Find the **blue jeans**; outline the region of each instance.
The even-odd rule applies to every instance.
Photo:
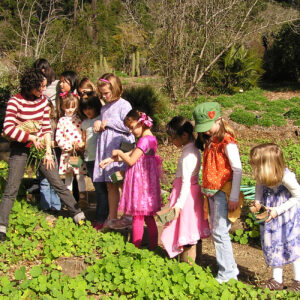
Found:
[[[42,174],[39,176],[40,182],[40,209],[45,210],[51,209],[56,210],[60,210],[61,208],[61,203],[60,199],[56,193],[51,186],[47,179]]]
[[[234,259],[233,255],[232,246],[229,234],[229,231],[231,227],[230,221],[228,219],[228,206],[225,193],[219,190],[214,196],[209,198],[211,227],[212,235],[216,253],[216,258],[219,268],[217,278],[227,281],[231,278],[236,278],[237,265]]]
[[[93,182],[94,187],[95,187],[97,203],[96,208],[96,220],[101,223],[105,223],[104,222],[107,218],[109,213],[108,198],[108,194],[106,184],[105,182]],[[86,161],[86,165],[89,177],[93,179],[94,165],[95,161]]]

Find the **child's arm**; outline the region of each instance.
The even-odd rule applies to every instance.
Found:
[[[232,185],[231,192],[229,197],[228,206],[228,210],[233,211],[238,208],[239,202],[240,187],[242,175],[242,167],[240,159],[239,151],[237,145],[234,143],[228,143],[225,148],[225,152],[229,160],[229,162],[233,172]]]
[[[282,183],[289,191],[291,195],[291,197],[285,202],[279,206],[275,207],[275,209],[278,215],[280,215],[288,210],[292,207],[298,204],[299,206],[300,202],[300,186],[298,182],[294,173],[289,172],[285,174],[283,178]]]
[[[132,152],[126,153],[125,153],[121,150],[113,150],[112,153],[112,158],[116,157],[117,159],[117,161],[123,161],[130,166],[133,166],[141,156],[142,156],[143,152],[140,148],[135,148]]]

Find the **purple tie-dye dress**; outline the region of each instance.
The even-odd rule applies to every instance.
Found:
[[[111,156],[112,150],[119,149],[121,144],[123,141],[133,143],[135,140],[134,136],[130,133],[128,128],[124,124],[124,120],[129,111],[132,109],[130,103],[122,98],[118,100],[113,102],[108,103],[102,107],[101,112],[101,121],[107,120],[106,129],[99,134],[97,142],[96,154],[94,171],[93,178],[93,182],[111,182],[110,175],[117,171],[124,170],[127,168],[124,162],[114,162],[109,165],[104,169],[99,168],[99,163],[103,160]]]

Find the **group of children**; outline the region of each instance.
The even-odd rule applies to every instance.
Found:
[[[136,247],[141,247],[145,221],[148,228],[150,249],[154,249],[158,243],[158,231],[154,216],[162,207],[160,180],[162,172],[161,160],[157,153],[157,140],[151,131],[153,120],[145,113],[132,108],[129,102],[122,98],[122,85],[120,79],[114,74],[105,74],[98,79],[96,88],[90,80],[84,79],[78,87],[75,86],[75,80],[72,72],[64,72],[59,80],[60,93],[54,106],[59,116],[54,140],[61,151],[59,165],[59,174],[64,175],[66,184],[71,191],[73,178],[76,175],[80,196],[79,205],[84,208],[87,204],[84,175],[88,174],[93,180],[97,196],[97,221],[94,225],[97,230],[106,227],[115,229],[125,227],[132,223],[133,242]],[[170,198],[170,209],[174,209],[174,219],[165,226],[161,238],[163,244],[170,257],[189,251],[200,239],[208,237],[212,234],[219,270],[216,278],[219,284],[238,277],[239,271],[234,258],[229,233],[231,225],[227,214],[240,209],[240,186],[242,175],[242,169],[237,142],[233,130],[221,116],[219,103],[214,102],[198,104],[193,113],[195,126],[188,120],[180,116],[173,117],[167,125],[167,133],[175,146],[182,149]],[[300,188],[294,174],[285,167],[282,152],[276,144],[265,144],[254,147],[250,154],[250,161],[257,181],[255,203],[258,207],[262,204],[269,209],[269,218],[261,227],[262,247],[267,264],[273,268],[273,277],[264,283],[264,287],[272,289],[282,289],[282,266],[293,262],[295,277],[292,289],[296,291],[300,290]],[[70,163],[70,157],[84,154],[84,163],[75,166]],[[125,176],[123,181],[113,180],[112,176],[120,171]],[[132,150],[124,151],[120,149],[122,143],[134,145]],[[202,188],[199,184],[199,173],[202,165]],[[124,215],[118,220],[118,210]],[[202,163],[199,149],[203,151]]]

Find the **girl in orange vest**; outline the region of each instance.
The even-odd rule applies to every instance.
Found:
[[[209,202],[211,231],[213,238],[216,253],[216,257],[219,268],[216,280],[220,283],[226,282],[233,278],[236,279],[239,272],[233,254],[229,232],[231,225],[228,216],[228,212],[234,211],[239,207],[240,187],[242,172],[241,162],[237,145],[233,130],[221,117],[219,104],[215,102],[209,102],[198,105],[194,110],[193,115],[195,122],[195,131],[198,132],[197,145],[201,150],[204,150],[203,158],[202,183],[202,191],[207,197]]]

